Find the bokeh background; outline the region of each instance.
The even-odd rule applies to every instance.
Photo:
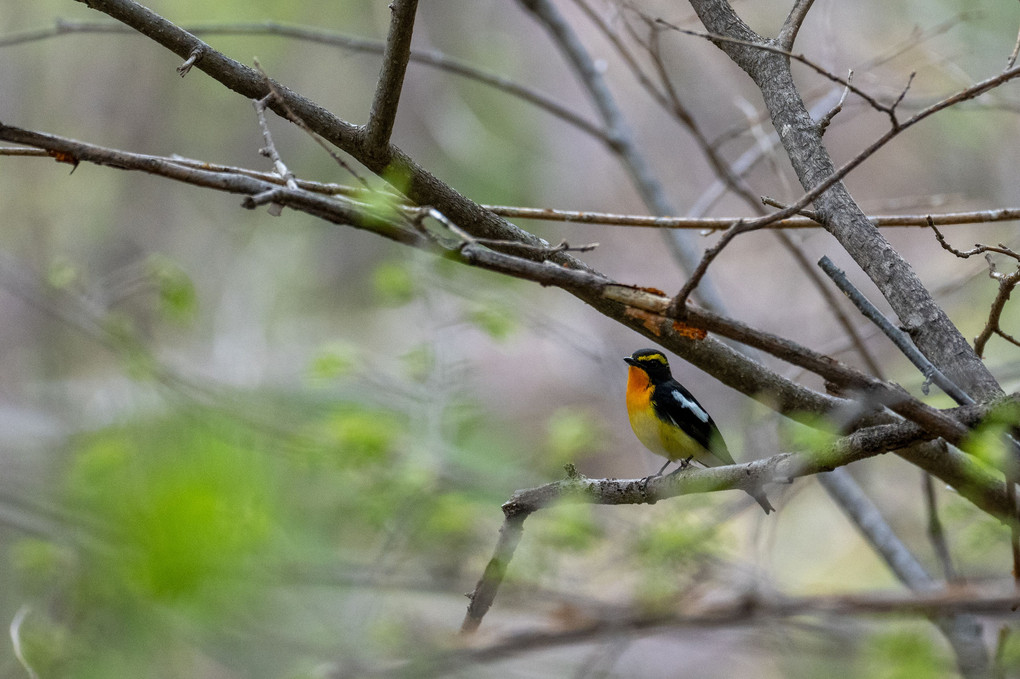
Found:
[[[942,638],[923,620],[823,619],[599,637],[479,663],[429,664],[425,660],[463,643],[456,636],[466,601],[494,546],[503,503],[513,491],[560,478],[567,462],[588,476],[642,477],[660,466],[630,433],[623,403],[626,355],[649,343],[559,291],[449,264],[359,231],[326,224],[297,212],[244,211],[235,197],[83,163],[75,169],[42,158],[0,157],[0,618],[13,628],[0,650],[1,676],[93,676],[292,677],[400,673],[464,676],[812,677],[835,668],[849,676],[951,676],[953,664]],[[898,584],[815,482],[806,479],[774,492],[779,514],[765,520],[741,493],[715,493],[637,507],[563,506],[534,516],[477,644],[517,630],[557,630],[612,610],[682,611],[751,590],[801,595],[898,590]],[[141,36],[87,31],[3,41],[29,32],[106,18],[73,1],[0,2],[0,121],[114,148],[269,170],[252,105],[197,71],[178,77],[179,58]],[[393,140],[437,176],[480,203],[647,214],[621,163],[586,133],[494,87],[412,63]],[[1018,8],[1010,3],[916,2],[816,3],[798,39],[797,51],[880,98],[895,99],[915,71],[902,116],[1001,70],[1017,36]],[[854,172],[846,183],[869,214],[918,213],[1016,206],[1020,96],[1012,84],[910,129]],[[495,0],[421,0],[413,47],[447,54],[546,93],[594,122],[594,110],[548,36],[517,4]],[[735,317],[858,364],[838,323],[773,233],[757,232],[739,238],[712,267],[711,277]],[[268,74],[355,124],[366,121],[380,56],[257,32],[202,36],[217,49]],[[661,42],[671,81],[707,135],[731,161],[771,133],[752,84],[711,43],[666,31]],[[606,40],[572,1],[558,3],[598,60],[643,150],[682,215],[716,180],[692,138],[648,98]],[[148,6],[182,26],[276,22],[373,39],[384,39],[390,15],[384,0],[318,2],[152,0]],[[551,242],[601,243],[585,260],[617,280],[676,291],[685,280],[661,231],[519,221]],[[996,289],[981,258],[955,259],[924,228],[886,231],[968,337],[980,332]],[[748,460],[805,445],[805,432],[677,359],[673,371],[713,413],[737,458]],[[891,455],[850,467],[898,533],[935,574],[919,471]],[[972,582],[1009,573],[1008,532],[952,493],[938,489],[956,569]],[[351,176],[294,126],[271,119],[278,150],[300,178],[352,184]],[[831,154],[841,164],[886,130],[889,121],[851,97],[826,134]],[[758,193],[786,202],[801,194],[786,160],[773,150],[746,177]],[[791,233],[810,261],[829,254],[877,302],[878,294],[824,231]],[[919,393],[921,377],[862,320],[857,323],[889,378]],[[946,228],[950,243],[1018,243],[1015,223]],[[759,33],[775,34],[789,3],[738,3],[737,9]],[[1016,347],[992,339],[986,358],[1009,392],[1020,378]],[[637,6],[676,25],[699,28],[688,6],[650,0]],[[795,69],[809,104],[839,89],[807,68]],[[621,32],[626,12],[618,4],[593,1],[590,5]],[[746,205],[725,195],[708,216],[745,216]],[[769,364],[816,389],[818,378]],[[712,235],[693,233],[698,248],[714,243]]]

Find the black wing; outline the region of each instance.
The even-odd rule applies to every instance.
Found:
[[[725,464],[734,464],[733,460],[718,428],[707,411],[688,390],[674,380],[670,380],[657,386],[652,396],[653,407],[661,419],[670,421],[680,428],[698,443],[717,457]]]

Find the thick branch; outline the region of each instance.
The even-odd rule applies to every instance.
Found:
[[[814,198],[815,207],[823,223],[880,289],[921,351],[952,380],[981,401],[1002,394],[997,382],[896,250],[872,227],[843,184],[838,181]],[[810,192],[836,175],[836,169],[823,144],[818,128],[803,104],[793,79],[788,59],[783,55],[754,47],[752,43],[771,44],[748,28],[727,3],[721,0],[692,0],[692,5],[709,32],[742,42],[716,41],[717,46],[750,76],[760,88],[776,129],[803,187]],[[977,94],[1004,81],[1003,74],[972,88]],[[890,138],[901,129],[894,127],[886,136]]]
[[[505,520],[494,555],[470,597],[471,601],[462,626],[462,632],[474,632],[491,606],[521,536],[525,518],[557,502],[577,502],[608,505],[652,503],[680,495],[735,489],[749,490],[770,482],[787,482],[791,479],[839,469],[852,462],[932,439],[932,434],[912,423],[899,422],[866,428],[839,439],[826,449],[813,454],[785,453],[743,464],[686,471],[674,475],[636,479],[590,479],[574,473],[568,479],[529,489],[516,491],[503,506]],[[926,590],[932,581],[906,550],[888,548],[885,553],[892,558],[891,565],[912,589]],[[955,411],[972,426],[988,412],[988,407],[971,407]],[[995,505],[1000,516],[1008,515],[1010,506],[1004,493],[982,499]],[[875,538],[881,541],[895,540],[894,536],[876,533]],[[834,490],[846,492],[847,485],[833,481]],[[875,517],[857,517],[875,528]],[[851,502],[851,506],[862,507],[865,503]]]

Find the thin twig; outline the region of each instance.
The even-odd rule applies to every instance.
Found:
[[[485,205],[486,208],[501,216],[510,218],[627,227],[700,230],[705,232],[722,231],[741,219],[748,221],[756,218],[750,216],[710,218],[692,217],[663,217],[596,212],[500,205]],[[1004,208],[989,210],[927,214],[899,215],[875,215],[867,216],[868,221],[877,228],[926,228],[930,217],[937,225],[947,226],[1014,221],[1020,220],[1020,208]],[[767,225],[761,228],[778,230],[819,228],[820,222],[814,211],[802,208],[796,214]],[[762,198],[763,203],[782,209],[789,206],[769,198]]]
[[[937,499],[933,477],[928,472],[922,472],[921,476],[926,508],[926,512],[928,517],[927,532],[937,558],[941,566],[945,580],[951,583],[957,580],[957,575],[953,566],[950,551],[947,544],[945,532],[939,517]]]
[[[883,104],[873,97],[843,78],[814,63],[802,54],[796,54],[787,49],[765,42],[755,42],[727,36],[686,29],[672,24],[660,18],[653,18],[655,22],[677,32],[705,39],[715,43],[723,42],[752,48],[781,55],[801,63],[824,77],[848,89],[878,111],[889,115],[895,127],[896,123],[894,110],[895,106]]]
[[[899,124],[895,113],[896,109],[905,97],[916,75],[916,72],[911,72],[909,76],[906,84],[890,107],[889,113],[892,119],[894,127],[897,127]]]
[[[265,114],[267,104],[274,95],[272,93],[260,100],[254,100],[253,105],[256,111],[259,127],[262,133],[265,144],[261,152],[271,160],[279,177],[284,180],[286,187],[293,190],[299,190],[295,177],[283,161],[276,147],[269,129]],[[279,216],[282,211],[282,205],[273,203],[268,212],[273,216]],[[256,68],[259,68],[256,61]]]
[[[1013,49],[1007,61],[1006,70],[1013,68],[1016,62],[1017,58],[1020,53],[1020,31],[1018,31],[1017,38]]]
[[[609,88],[601,71],[570,24],[549,0],[519,0],[520,4],[531,13],[546,27],[572,67],[589,95],[607,129],[614,150],[621,160],[642,200],[652,213],[662,216],[678,213],[668,198],[662,183],[634,141],[633,133]],[[693,271],[699,258],[694,247],[688,242],[680,242],[677,249],[685,271]],[[713,287],[706,286],[697,293],[701,301],[706,307],[724,309],[723,300]]]
[[[819,134],[824,135],[833,118],[840,112],[850,91],[849,87],[845,87],[841,96],[837,104],[830,109],[817,123]],[[853,69],[848,70],[847,83],[852,82],[853,73]]]
[[[1020,341],[1003,331],[1000,325],[1002,312],[1014,289],[1020,282],[1020,264],[1017,270],[1011,274],[1003,274],[997,271],[994,262],[988,253],[992,252],[1008,256],[1020,262],[1020,254],[1003,244],[996,247],[977,243],[973,249],[965,251],[958,250],[949,244],[932,219],[928,219],[928,224],[933,230],[938,241],[942,248],[963,259],[979,254],[984,254],[988,265],[989,277],[999,282],[999,290],[989,312],[989,318],[981,332],[974,341],[975,352],[982,358],[987,341],[994,333],[1020,347]],[[1018,560],[1018,572],[1020,572],[1020,560]]]
[[[867,318],[873,322],[922,373],[927,381],[933,382],[960,404],[974,404],[974,399],[952,382],[917,349],[907,334],[894,326],[849,280],[844,272],[834,265],[826,255],[817,262],[822,269],[861,312]]]
[[[479,82],[519,98],[545,111],[604,143],[609,143],[605,133],[589,121],[564,106],[555,98],[437,51],[413,50],[410,56],[410,61]],[[269,35],[316,43],[353,51],[383,54],[386,42],[330,32],[318,28],[269,22],[257,23],[199,24],[182,27],[192,35]],[[100,22],[75,22],[58,19],[54,28],[28,31],[0,37],[0,48],[20,44],[57,37],[72,33],[107,33],[137,35],[136,30],[118,23]]]
[[[987,322],[979,335],[974,341],[974,346],[978,356],[982,356],[988,339],[994,334],[1015,345],[1020,347],[1020,340],[1002,330],[1001,325],[1001,315],[1014,289],[1020,282],[1020,266],[1012,274],[1003,274],[996,271],[994,263],[990,256],[986,254],[986,258],[989,268],[989,276],[999,282],[999,289],[996,296],[991,305]]]
[[[23,604],[16,612],[9,626],[9,634],[11,641],[14,654],[17,660],[27,673],[30,679],[38,679],[39,676],[35,669],[25,656],[22,640],[22,627],[25,619],[31,610],[27,604]]]
[[[186,76],[197,61],[201,58],[205,51],[203,46],[199,46],[192,50],[187,59],[176,69],[178,73],[182,78]]]

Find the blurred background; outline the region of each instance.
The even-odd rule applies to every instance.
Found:
[[[470,592],[491,554],[511,492],[561,478],[567,462],[589,477],[640,477],[660,467],[631,434],[624,408],[625,356],[650,343],[559,291],[460,267],[375,237],[287,210],[279,217],[239,208],[240,198],[84,163],[74,169],[43,158],[0,157],[0,617],[12,630],[0,649],[0,676],[83,676],[303,677],[449,674],[467,676],[813,677],[837,667],[851,677],[952,676],[953,662],[943,639],[925,621],[820,618],[596,637],[476,663],[428,663],[454,646]],[[741,492],[688,496],[649,506],[561,506],[531,517],[505,583],[474,644],[521,630],[557,630],[609,611],[684,611],[751,591],[804,595],[899,590],[896,582],[814,480],[771,491],[780,512],[766,520]],[[76,1],[0,3],[0,122],[138,153],[173,155],[270,172],[252,104],[197,71],[178,77],[179,58],[139,35],[53,28],[106,20]],[[420,64],[410,65],[393,141],[434,174],[479,203],[648,214],[622,165],[594,137],[505,91]],[[1008,3],[914,2],[817,3],[798,36],[797,51],[882,100],[893,101],[914,74],[900,117],[1002,70],[1016,39],[1018,8]],[[848,177],[848,187],[868,214],[921,213],[1016,207],[1020,96],[1012,84],[908,130]],[[421,0],[413,43],[538,90],[592,122],[595,110],[544,30],[516,4],[494,0]],[[713,265],[710,276],[733,317],[860,365],[841,327],[774,233],[762,231],[740,237]],[[266,73],[353,123],[366,122],[380,55],[253,31],[250,35],[202,34],[213,47]],[[752,84],[714,45],[667,30],[659,36],[669,78],[707,136],[730,162],[767,141],[769,124]],[[651,101],[580,3],[557,2],[593,54],[679,216],[692,209],[717,180],[691,136]],[[316,2],[152,0],[149,7],[185,28],[276,22],[376,40],[385,38],[390,13],[382,0]],[[516,220],[551,242],[601,243],[583,259],[620,281],[676,291],[686,280],[662,231]],[[958,259],[942,249],[928,229],[885,231],[969,338],[980,333],[997,288],[982,258]],[[673,371],[713,414],[738,461],[804,446],[804,431],[676,358]],[[849,467],[901,537],[936,576],[919,471],[891,454]],[[938,497],[957,571],[976,582],[1009,574],[1008,530],[941,487]],[[312,140],[283,120],[269,122],[289,169],[305,180],[354,183]],[[888,120],[851,96],[825,136],[837,165],[887,130]],[[801,193],[786,159],[773,149],[745,177],[756,193],[790,203]],[[788,233],[810,262],[828,254],[878,304],[879,296],[834,240],[819,229]],[[861,319],[857,324],[886,374],[919,396],[921,377]],[[1020,245],[1015,223],[945,228],[950,243]],[[1007,392],[1020,380],[1017,348],[993,338],[985,356]],[[737,3],[736,8],[757,32],[774,36],[790,3]],[[646,1],[634,6],[680,27],[701,28],[685,3]],[[621,3],[590,0],[587,5],[639,53]],[[794,68],[809,106],[842,89],[806,68]],[[705,216],[747,216],[747,205],[724,194]],[[821,380],[772,362],[781,373],[819,390]],[[688,233],[699,251],[717,237]]]

